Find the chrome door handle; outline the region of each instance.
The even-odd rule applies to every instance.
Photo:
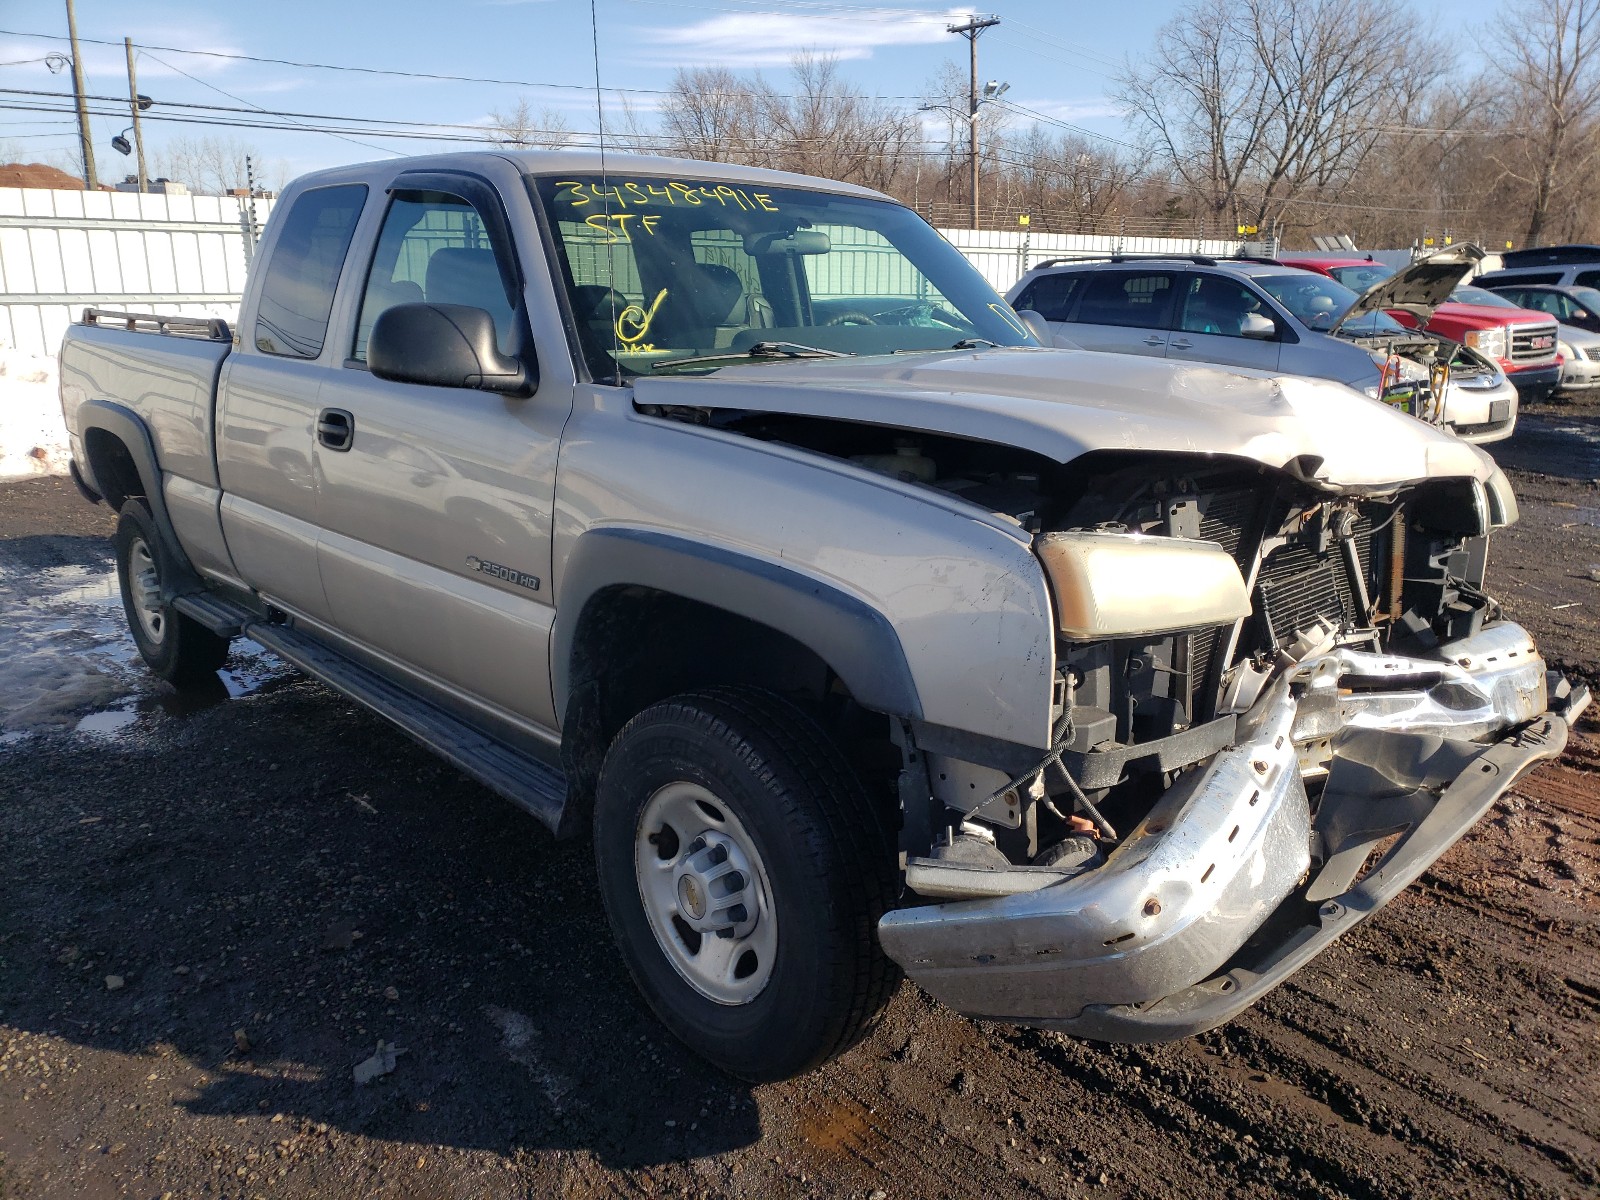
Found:
[[[1163,336],[1157,336],[1153,335],[1148,337],[1144,340],[1144,344],[1153,347],[1162,345],[1166,343],[1166,338]]]
[[[1181,350],[1185,350],[1193,348],[1193,343],[1186,339],[1171,341],[1168,345],[1172,348],[1176,348]]]

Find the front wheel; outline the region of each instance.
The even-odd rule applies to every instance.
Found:
[[[898,982],[898,973],[876,944],[876,925],[894,895],[895,863],[882,820],[837,748],[808,715],[775,695],[751,689],[721,688],[674,697],[640,713],[619,733],[605,758],[596,797],[595,846],[601,891],[615,938],[636,983],[662,1022],[692,1049],[732,1074],[751,1080],[780,1079],[806,1071],[849,1047],[869,1029]]]
[[[142,499],[128,499],[120,511],[115,540],[118,579],[124,609],[132,635],[142,658],[155,674],[179,686],[199,682],[213,675],[226,659],[230,642],[178,612],[164,596],[163,582],[169,568],[154,519]]]

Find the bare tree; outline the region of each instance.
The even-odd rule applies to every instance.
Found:
[[[759,74],[744,78],[724,67],[678,70],[662,113],[663,129],[671,149],[687,157],[723,161],[815,174],[887,189],[913,168],[918,136],[917,125],[911,114],[870,96],[842,77],[833,58],[802,53],[792,61],[787,91],[782,91]]]
[[[535,111],[526,97],[521,97],[508,111],[490,110],[490,137],[497,144],[510,147],[553,149],[567,145],[572,136],[572,128],[560,112],[547,106]]]
[[[1558,194],[1575,192],[1591,178],[1600,150],[1596,129],[1600,114],[1600,0],[1525,0],[1515,17],[1502,25],[1507,31],[1501,88],[1497,89],[1502,119],[1516,133],[1491,152],[1502,172],[1529,189],[1526,241],[1536,245],[1546,232]]]
[[[195,138],[181,136],[171,140],[153,156],[152,177],[163,177],[185,184],[191,191],[202,194],[222,194],[247,186],[252,164],[258,172],[257,186],[270,186],[258,149],[238,140],[213,137]]]
[[[662,110],[662,127],[673,150],[686,157],[723,162],[743,162],[761,166],[762,149],[772,144],[760,136],[759,104],[755,93],[759,81],[745,81],[726,67],[679,69],[675,74]]]
[[[1201,196],[1214,220],[1264,222],[1307,193],[1341,188],[1356,176],[1387,128],[1401,121],[1442,62],[1398,0],[1195,0],[1159,31],[1150,63],[1128,63],[1119,77],[1116,96],[1158,160]]]
[[[1008,149],[1016,164],[1006,172],[1015,178],[1020,201],[1030,214],[1036,214],[1037,227],[1044,232],[1085,232],[1093,230],[1113,212],[1128,190],[1136,172],[1115,155],[1101,150],[1083,136],[1069,133],[1053,137],[1037,125]]]

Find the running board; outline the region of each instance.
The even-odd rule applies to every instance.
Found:
[[[561,829],[561,819],[566,809],[567,787],[565,776],[557,769],[504,745],[459,718],[289,626],[250,619],[243,627],[242,633],[312,677],[399,726],[414,739],[474,779],[531,813],[560,837],[571,831]]]
[[[213,634],[230,639],[240,636],[246,624],[257,616],[242,605],[208,591],[197,591],[174,597],[171,602],[176,610],[194,620]]]

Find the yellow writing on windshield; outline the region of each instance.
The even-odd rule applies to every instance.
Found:
[[[631,349],[637,347],[645,338],[656,314],[668,293],[667,289],[662,289],[656,295],[648,310],[638,303],[631,303],[619,313],[616,319],[615,328],[618,339],[621,343]]]
[[[661,218],[653,214],[625,213],[606,213],[596,212],[585,218],[585,224],[605,234],[604,244],[613,244],[623,241],[633,241],[633,229],[641,229],[646,233],[653,235]]]
[[[558,181],[555,186],[564,190],[560,198],[576,209],[593,205],[623,209],[633,207],[698,207],[716,204],[745,211],[776,213],[780,209],[767,192],[754,192],[727,184],[696,184],[667,180],[663,181],[618,181],[605,186],[598,182]]]

